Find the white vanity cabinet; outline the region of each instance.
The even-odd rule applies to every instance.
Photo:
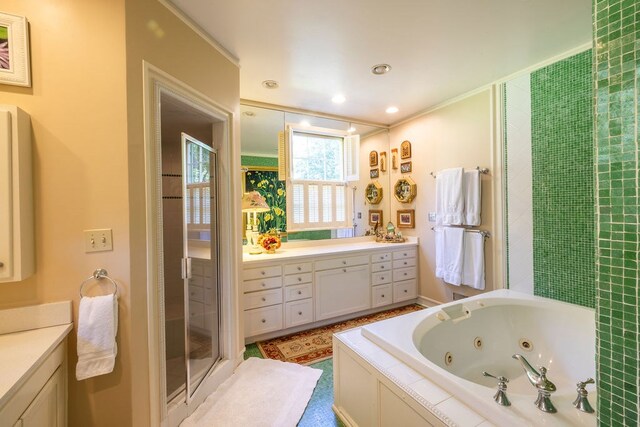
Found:
[[[17,107],[10,105],[0,105],[0,282],[14,282],[24,280],[33,274],[35,268],[34,257],[34,232],[31,143],[30,116]]]
[[[316,262],[315,283],[315,290],[316,320],[322,320],[364,310],[371,307],[369,276],[369,261],[367,255]],[[342,265],[337,268],[329,268],[337,265]]]
[[[394,307],[417,297],[417,240],[398,245],[379,244],[372,242],[353,244],[318,245],[314,247],[281,250],[275,254],[247,255],[243,256],[243,294],[245,329],[245,338],[247,342],[268,338],[346,319],[357,314],[365,314],[380,310],[387,306]]]

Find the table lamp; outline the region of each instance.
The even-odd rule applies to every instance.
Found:
[[[268,212],[270,209],[262,195],[256,191],[252,191],[243,194],[242,203],[242,212],[247,212],[247,229],[246,227],[247,244],[252,244],[249,253],[253,255],[263,253],[257,242],[259,236],[257,218],[257,213]],[[251,213],[253,213],[253,222],[251,218]]]

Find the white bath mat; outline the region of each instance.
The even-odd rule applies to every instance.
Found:
[[[268,359],[249,358],[240,365],[231,377],[227,380],[199,406],[193,414],[182,422],[181,427],[295,427],[302,416],[322,371],[301,365]]]

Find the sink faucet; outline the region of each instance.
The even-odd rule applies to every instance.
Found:
[[[536,405],[541,411],[549,413],[556,413],[557,411],[550,399],[551,393],[556,391],[556,386],[546,378],[547,369],[544,367],[539,367],[539,372],[534,369],[525,358],[525,357],[520,354],[515,354],[511,357],[519,361],[526,374],[529,381],[538,391],[538,396],[535,402]]]

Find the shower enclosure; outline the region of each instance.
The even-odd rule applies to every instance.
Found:
[[[185,121],[179,124],[180,111],[168,100],[167,115],[163,114],[162,139],[162,205],[164,300],[165,325],[166,401],[168,406],[189,405],[200,385],[221,358],[220,329],[220,287],[218,257],[217,160],[217,154],[210,144],[177,129],[189,128]],[[198,133],[198,128],[190,120],[194,133]]]

